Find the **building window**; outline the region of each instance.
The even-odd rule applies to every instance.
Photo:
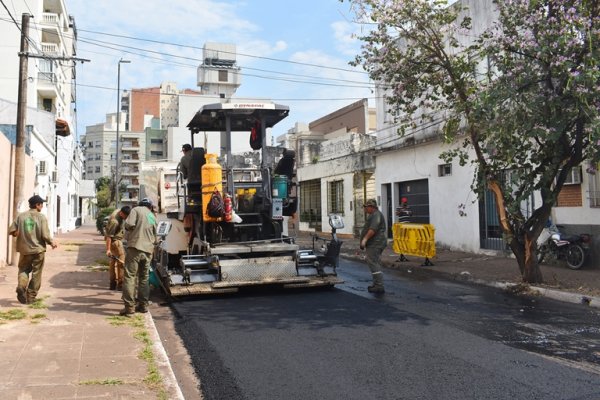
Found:
[[[309,222],[309,227],[314,228],[318,228],[321,224],[321,184],[319,179],[314,180],[304,181],[300,183],[300,222]]]
[[[161,139],[151,139],[150,142],[152,144],[161,144],[161,145],[163,144],[163,140]]]
[[[328,213],[344,214],[343,186],[343,179],[338,181],[332,181],[328,183]]]
[[[564,185],[574,185],[581,184],[582,180],[581,179],[582,174],[582,170],[580,166],[576,167],[573,167],[567,177],[564,183]]]
[[[161,151],[151,151],[150,154],[152,156],[161,157],[163,156],[163,152]]]
[[[95,160],[97,160],[97,161],[102,159],[102,155],[100,154],[96,154],[95,156]]]
[[[91,174],[91,172],[92,174],[94,170],[92,166],[90,166],[87,168],[87,172]]]
[[[102,142],[100,140],[96,140],[95,142],[95,146],[96,148],[100,148],[102,146]]]
[[[93,142],[91,141],[89,142],[88,143],[88,148],[93,148]]]
[[[218,78],[219,82],[227,82],[228,80],[228,71],[224,70],[219,70],[218,73]]]
[[[99,173],[101,172],[101,168],[100,166],[96,166],[95,169],[95,173]]]
[[[438,165],[438,175],[439,177],[450,176],[452,175],[452,164],[440,164],[442,165]]]

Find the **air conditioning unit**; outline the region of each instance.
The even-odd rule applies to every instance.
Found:
[[[47,168],[46,161],[40,161],[37,167],[37,174],[40,175],[47,175]]]
[[[53,172],[52,170],[51,177],[51,182],[56,183],[58,182],[58,171],[54,170]]]

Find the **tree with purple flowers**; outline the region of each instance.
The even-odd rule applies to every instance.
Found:
[[[466,0],[449,5],[447,0],[349,0],[358,19],[372,28],[360,38],[365,43],[353,64],[363,66],[373,79],[386,87],[386,100],[399,127],[398,135],[408,135],[410,131],[443,115],[445,120],[439,124],[439,135],[449,143],[458,144],[440,156],[447,161],[457,158],[461,164],[474,163],[477,172],[472,187],[480,195],[489,189],[495,196],[500,223],[505,240],[515,255],[524,282],[541,283],[542,277],[536,258],[536,241],[547,221],[571,169],[587,160],[597,163],[600,158],[600,0],[480,0],[477,5],[488,8],[493,17],[484,29],[473,26]],[[522,205],[537,192],[542,200],[528,215]]]

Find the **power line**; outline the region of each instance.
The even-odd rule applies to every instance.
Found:
[[[367,72],[335,67],[325,66],[316,64],[293,61],[275,58],[242,53],[219,50],[219,52],[230,54],[234,54],[247,57],[261,59],[298,65],[308,66],[354,73],[367,74]],[[187,45],[176,43],[147,39],[124,35],[114,34],[103,32],[81,29],[78,31],[113,37],[118,37],[127,39],[159,44],[189,48],[199,50],[205,49],[202,47]]]
[[[12,21],[19,31],[20,32],[21,32],[21,28],[13,16],[11,12],[6,5],[3,0],[0,0],[0,2],[3,6],[7,12]]]
[[[165,56],[187,60],[202,62],[202,60],[197,58],[177,55],[153,50],[151,50],[104,41],[92,41],[80,38],[78,41],[92,45],[121,51],[143,57],[152,59],[152,57],[142,54],[127,50],[118,49],[110,46],[118,46],[126,49],[130,49]],[[231,70],[232,73],[244,76],[250,76],[264,79],[284,81],[289,82],[327,86],[350,87],[368,89],[372,89],[374,85],[368,83],[356,82],[358,85],[350,85],[320,82],[299,80],[277,77],[271,77],[254,74],[250,74],[237,71]],[[279,72],[275,72],[284,75],[287,73]]]
[[[318,76],[311,76],[286,72],[267,70],[257,68],[240,66],[243,69],[251,70],[295,77],[318,79],[335,82],[339,82],[352,83],[348,85],[315,81],[298,80],[274,76],[267,76],[236,71],[232,69],[232,72],[243,76],[254,77],[261,79],[276,80],[295,83],[329,86],[348,87],[352,88],[373,89],[373,84],[366,82],[335,78],[322,78]],[[197,65],[193,65],[181,63],[168,62],[161,58],[149,56],[138,52],[153,53],[157,55],[195,61],[201,64],[202,60],[197,58],[181,56],[174,54],[125,45],[117,43],[97,40],[98,39],[85,39],[80,36],[77,40],[80,42],[117,51],[119,51],[145,58],[152,59],[168,65],[175,65],[183,67],[197,68]],[[288,62],[322,68],[352,72],[358,72],[353,70],[307,63],[302,63],[278,59],[274,59],[266,57],[254,56],[246,54],[235,53],[235,54],[244,55],[251,57],[276,60],[282,62]],[[172,43],[147,40],[146,41],[196,49],[202,49],[201,47],[182,45]],[[127,36],[119,35],[105,34],[110,36],[130,38]],[[132,38],[138,40],[144,40],[146,39]],[[234,53],[223,51],[226,53]],[[130,50],[137,50],[137,52]]]

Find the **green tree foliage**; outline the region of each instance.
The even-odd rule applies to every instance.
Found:
[[[104,228],[109,218],[115,209],[114,207],[106,207],[99,210],[96,219],[96,227],[98,231],[100,234],[104,234]]]
[[[353,64],[364,66],[374,80],[383,84],[387,90],[386,101],[390,104],[401,136],[426,123],[439,123],[441,137],[448,142],[460,144],[440,156],[448,161],[457,157],[461,163],[474,162],[477,172],[473,187],[480,194],[488,188],[494,193],[498,207],[499,220],[507,242],[515,254],[524,282],[541,282],[542,278],[535,255],[536,241],[548,218],[571,167],[579,166],[584,160],[599,161],[600,119],[599,20],[600,2],[591,0],[482,0],[481,8],[495,14],[495,22],[482,30],[474,28],[464,1],[449,5],[447,0],[350,0],[359,20],[372,24],[372,29],[362,37],[363,47]],[[538,192],[543,200],[530,215],[523,215],[522,203]]]
[[[97,201],[99,208],[106,208],[111,204],[113,196],[112,195],[112,183],[110,177],[101,177],[95,181]]]

